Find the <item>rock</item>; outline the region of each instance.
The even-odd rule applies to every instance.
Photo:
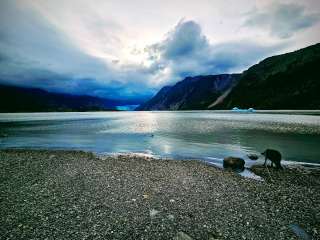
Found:
[[[254,154],[249,154],[247,155],[249,159],[254,160],[256,160],[260,157],[258,155]]]
[[[236,171],[243,171],[244,169],[245,162],[242,158],[232,157],[226,157],[228,158],[224,158],[223,163],[223,167],[225,168],[229,168]]]
[[[175,235],[174,240],[192,240],[192,238],[190,236],[183,232],[178,232],[176,236]]]

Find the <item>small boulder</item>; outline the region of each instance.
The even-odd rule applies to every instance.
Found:
[[[236,171],[243,171],[244,169],[245,162],[242,158],[232,157],[226,157],[228,158],[224,158],[223,163],[223,167],[225,168],[229,168]]]
[[[249,159],[254,160],[256,160],[260,157],[258,155],[254,154],[249,154],[247,155]]]

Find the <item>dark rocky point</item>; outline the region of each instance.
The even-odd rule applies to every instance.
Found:
[[[223,167],[229,169],[231,169],[237,171],[243,171],[244,169],[245,162],[242,158],[232,157],[226,157],[228,158],[224,158],[223,163]]]
[[[249,153],[248,158],[252,160],[256,160],[260,157],[258,155],[254,154],[250,154]]]

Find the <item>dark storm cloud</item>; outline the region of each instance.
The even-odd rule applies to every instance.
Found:
[[[218,74],[223,73],[238,72],[255,63],[259,60],[283,48],[287,44],[280,44],[265,46],[259,44],[248,40],[228,42],[217,44],[211,44],[202,32],[200,25],[193,21],[180,21],[176,27],[172,31],[168,33],[166,38],[162,42],[149,46],[146,50],[156,65],[162,67],[162,69],[168,68],[171,70],[172,76],[171,77],[173,81],[187,76],[201,74]]]
[[[197,23],[193,21],[185,21],[187,22],[180,21],[173,31],[168,34],[168,37],[162,44],[164,52],[163,53],[164,57],[168,59],[175,59],[191,57],[206,50],[209,46],[208,40],[206,38],[202,33],[201,27]]]
[[[265,29],[270,32],[271,35],[281,38],[288,38],[293,36],[297,32],[308,28],[314,25],[319,19],[319,13],[308,13],[304,6],[293,3],[282,4],[280,3],[276,3],[264,9],[252,11],[252,12],[248,14],[248,17],[245,22],[245,26],[258,28]]]

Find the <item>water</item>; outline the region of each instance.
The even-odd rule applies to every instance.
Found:
[[[103,112],[81,113],[12,113],[0,114],[0,148],[64,149],[75,149],[91,151],[98,153],[139,153],[150,154],[154,156],[171,158],[204,159],[211,162],[216,162],[227,156],[237,156],[246,158],[247,153],[254,153],[258,154],[268,148],[278,149],[282,153],[284,160],[314,163],[320,163],[320,117],[319,112],[263,112],[244,114],[227,111],[187,111],[185,112]]]

